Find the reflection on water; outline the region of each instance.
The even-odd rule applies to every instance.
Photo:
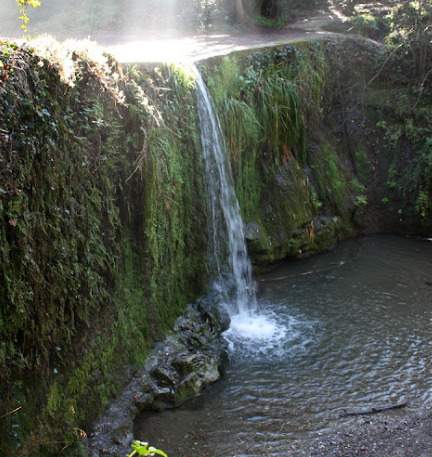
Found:
[[[178,410],[141,417],[137,424],[137,436],[170,451],[172,457],[241,457],[303,455],[300,451],[307,439],[335,425],[357,419],[340,417],[346,409],[407,401],[413,407],[432,399],[432,332],[432,242],[390,237],[371,237],[343,244],[333,252],[302,261],[288,263],[260,278],[260,301],[268,317],[262,329],[264,335],[269,322],[280,327],[280,334],[268,344],[263,338],[240,338],[242,330],[249,331],[247,322],[235,322],[236,331],[226,335],[232,344],[231,362],[224,381],[211,388],[206,394]]]

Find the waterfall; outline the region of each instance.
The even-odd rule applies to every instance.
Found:
[[[207,87],[198,69],[193,65],[196,81],[197,103],[201,134],[202,151],[205,164],[205,172],[209,197],[210,217],[209,229],[210,233],[210,262],[215,275],[214,289],[218,292],[231,316],[231,326],[225,335],[232,349],[236,348],[246,354],[264,352],[278,353],[278,348],[283,347],[287,332],[285,325],[279,322],[279,318],[267,310],[258,311],[255,284],[252,277],[252,266],[247,252],[244,227],[240,212],[240,207],[235,193],[230,163],[226,151],[221,127]]]
[[[230,165],[226,152],[220,124],[212,102],[211,96],[201,75],[195,66],[198,112],[200,125],[202,146],[209,197],[210,213],[211,219],[210,223],[211,261],[216,271],[216,279],[215,286],[218,290],[226,295],[231,291],[231,296],[227,296],[229,302],[227,306],[231,314],[251,314],[256,311],[257,305],[255,286],[252,276],[252,269],[246,246],[243,221],[241,217],[239,204],[235,193]]]

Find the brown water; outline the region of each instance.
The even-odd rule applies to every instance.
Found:
[[[363,408],[407,402],[412,409],[432,399],[432,242],[380,236],[343,243],[333,252],[302,261],[288,263],[259,279],[261,305],[276,325],[283,329],[278,340],[243,340],[230,336],[233,343],[230,363],[224,380],[178,410],[142,416],[136,423],[136,436],[168,451],[171,457],[241,457],[305,455],[308,441],[331,428],[358,419],[341,417],[346,409]]]

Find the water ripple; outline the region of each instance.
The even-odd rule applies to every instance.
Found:
[[[196,407],[162,415],[154,437],[149,435],[150,421],[143,425],[142,436],[158,444],[158,436],[167,431],[170,440],[174,435],[179,447],[169,450],[178,457],[186,456],[191,442],[177,437],[183,425],[200,432],[193,438],[206,457],[271,457],[291,455],[312,437],[335,424],[351,422],[356,418],[341,417],[346,410],[407,401],[413,406],[432,400],[432,306],[432,289],[430,285],[432,273],[432,243],[388,237],[374,237],[344,244],[332,253],[283,267],[259,280],[261,292],[261,312],[255,317],[240,315],[234,317],[232,328],[225,334],[231,345],[231,362],[225,380],[201,399]]]

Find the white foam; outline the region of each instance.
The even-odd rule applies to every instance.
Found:
[[[234,336],[244,339],[251,339],[255,341],[263,341],[274,340],[275,338],[279,339],[286,335],[286,329],[278,324],[274,318],[261,314],[256,314],[243,313],[232,316],[231,321],[231,326],[228,333]]]
[[[285,352],[286,345],[293,335],[290,328],[284,323],[280,322],[276,315],[269,312],[265,313],[258,312],[254,313],[245,312],[231,316],[231,326],[224,335],[229,343],[230,352],[252,354],[272,354],[272,356],[277,356]]]

